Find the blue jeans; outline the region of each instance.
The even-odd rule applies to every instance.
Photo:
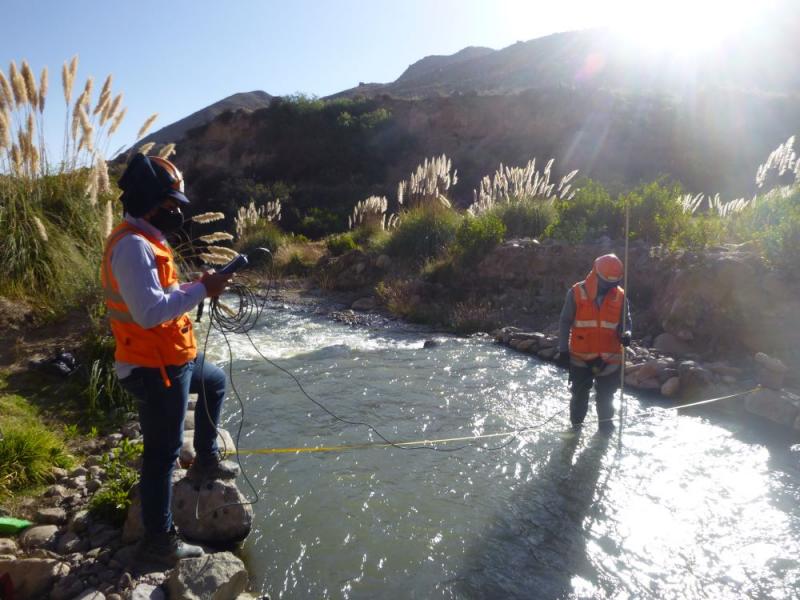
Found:
[[[121,385],[137,399],[144,447],[140,484],[143,522],[147,534],[156,534],[166,532],[172,529],[172,514],[171,507],[172,491],[171,478],[182,444],[185,418],[189,393],[198,393],[198,400],[195,415],[195,426],[193,443],[197,460],[201,462],[211,459],[217,451],[216,431],[225,394],[226,380],[224,372],[216,365],[205,363],[203,354],[199,353],[196,359],[179,366],[167,366],[166,370],[172,386],[166,388],[159,368],[135,368],[129,376],[120,381]]]

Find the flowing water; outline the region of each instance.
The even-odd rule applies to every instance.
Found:
[[[243,547],[255,588],[276,598],[797,598],[800,584],[799,449],[774,429],[736,422],[711,409],[667,410],[649,400],[626,395],[629,413],[649,408],[649,415],[628,421],[621,436],[602,437],[589,423],[578,437],[565,436],[566,412],[495,451],[467,448],[453,452],[376,448],[322,453],[243,456],[244,468],[259,492],[253,531]],[[432,334],[401,328],[354,328],[293,310],[270,310],[250,335],[263,353],[296,375],[307,392],[343,418],[369,422],[393,440],[466,436],[537,426],[568,405],[566,375],[552,366],[478,338],[467,339],[437,335],[438,347],[421,348]],[[307,399],[288,376],[262,361],[245,336],[231,336],[234,382],[246,407],[240,448],[328,446],[378,440],[367,428],[338,422]],[[227,358],[226,343],[215,331],[207,351],[217,362]],[[234,397],[228,399],[225,418],[227,428],[235,435],[240,416]],[[497,447],[510,438],[491,438],[480,443]]]

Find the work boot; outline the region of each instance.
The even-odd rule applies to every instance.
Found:
[[[186,476],[192,483],[199,485],[205,482],[217,480],[228,480],[235,479],[239,474],[240,470],[238,465],[232,461],[222,460],[218,453],[213,453],[210,457],[202,458],[198,456],[188,469]]]
[[[204,550],[199,546],[189,544],[181,540],[174,528],[170,531],[165,533],[151,534],[145,534],[138,547],[136,553],[137,560],[142,563],[151,564],[168,567],[173,567],[179,560],[204,556]]]

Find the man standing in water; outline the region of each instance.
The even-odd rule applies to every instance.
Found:
[[[569,368],[569,379],[571,386],[570,419],[574,430],[580,427],[587,413],[589,396],[593,383],[596,390],[596,408],[600,430],[607,431],[613,430],[613,396],[620,384],[619,369],[624,356],[622,348],[630,345],[631,335],[631,322],[629,309],[623,288],[619,285],[623,277],[623,264],[615,254],[607,254],[597,258],[591,271],[584,280],[574,284],[567,294],[560,318],[558,363]]]
[[[171,509],[172,475],[181,446],[189,392],[199,393],[194,443],[197,458],[186,475],[194,481],[235,478],[238,466],[220,459],[216,439],[216,430],[225,393],[225,376],[220,368],[204,361],[204,356],[198,353],[190,317],[186,313],[207,297],[215,297],[223,292],[230,275],[207,272],[197,281],[180,285],[172,253],[164,236],[179,229],[184,222],[180,206],[190,203],[183,191],[183,175],[169,160],[136,154],[119,181],[125,217],[106,240],[101,277],[112,331],[116,341],[115,366],[121,385],[137,399],[144,447],[140,486],[145,534],[138,550],[140,560],[171,566],[180,559],[203,555],[202,548],[181,542],[173,526]]]

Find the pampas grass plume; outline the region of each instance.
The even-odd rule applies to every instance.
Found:
[[[155,144],[154,142],[150,142],[139,147],[138,151],[146,156],[154,146]]]
[[[159,113],[155,113],[147,118],[137,134],[137,140],[143,138],[157,118]]]
[[[9,68],[9,75],[11,82],[14,97],[17,107],[19,107],[27,103],[27,93],[25,83],[16,66],[15,62],[11,61]]]
[[[118,128],[122,121],[123,121],[127,111],[127,108],[123,108],[121,112],[115,116],[108,133],[109,136],[113,135]]]
[[[105,193],[111,190],[109,176],[106,161],[98,154],[96,158],[96,164],[98,188],[98,193]]]
[[[48,90],[48,70],[46,66],[42,70],[40,77],[39,98],[38,106],[41,114],[44,110],[47,92]]]
[[[36,227],[38,233],[40,237],[43,242],[48,242],[48,235],[45,227],[43,223],[38,216],[33,216],[33,220]]]
[[[166,145],[159,151],[158,155],[160,158],[167,159],[175,153],[175,143],[171,143]]]
[[[10,126],[5,111],[0,110],[0,149],[7,148],[11,146],[11,141]]]
[[[233,235],[227,232],[218,231],[220,232],[216,232],[198,237],[198,240],[204,243],[209,244],[213,244],[217,242],[224,241],[230,241],[234,239]]]
[[[196,223],[204,224],[213,222],[225,219],[224,213],[220,212],[205,212],[207,213],[202,213],[191,218],[190,220]]]
[[[102,229],[103,237],[106,238],[110,235],[113,228],[113,222],[114,218],[113,211],[112,201],[108,200],[110,201],[105,202],[102,223]]]
[[[25,85],[28,101],[32,107],[36,108],[38,105],[38,97],[36,87],[35,78],[31,69],[26,60],[22,60],[21,72]]]
[[[13,107],[14,97],[12,89],[6,77],[2,70],[0,70],[0,107],[6,105],[9,107]]]

